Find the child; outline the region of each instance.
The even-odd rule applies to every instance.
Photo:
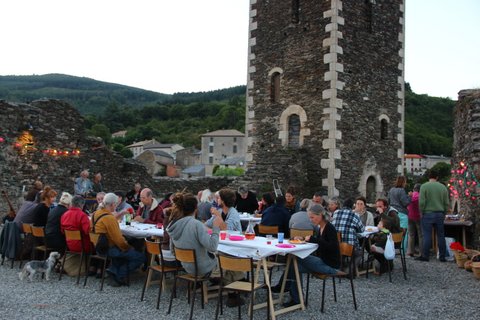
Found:
[[[384,251],[388,236],[390,233],[389,229],[391,228],[390,220],[382,217],[378,225],[379,232],[374,235],[372,239],[372,244],[370,248],[371,253],[377,262],[375,266],[376,274],[382,274],[388,271],[388,267],[387,263],[390,263],[390,269],[393,269],[393,261],[386,260],[384,256]]]

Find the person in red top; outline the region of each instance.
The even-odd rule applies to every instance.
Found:
[[[160,223],[163,224],[164,216],[163,207],[159,205],[158,201],[153,197],[153,193],[151,189],[145,187],[140,194],[140,198],[141,202],[134,219],[136,221],[149,224],[156,224]]]
[[[415,254],[415,235],[417,235],[419,240],[419,248],[421,249],[423,246],[423,234],[421,226],[421,217],[419,207],[419,198],[420,184],[415,184],[413,191],[410,195],[411,197],[411,202],[408,206],[408,244],[407,255],[413,257]]]
[[[81,196],[75,196],[72,198],[71,207],[62,215],[61,222],[61,232],[65,234],[65,230],[80,230],[82,235],[83,245],[84,250],[88,253],[92,252],[92,247],[89,236],[90,228],[90,222],[88,216],[82,209],[85,203],[85,199]],[[69,251],[80,252],[82,249],[82,243],[78,240],[67,240],[66,242]]]

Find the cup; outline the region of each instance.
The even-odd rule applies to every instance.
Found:
[[[227,232],[225,231],[220,231],[220,240],[226,240],[226,238]]]
[[[278,243],[283,243],[284,239],[284,233],[280,233],[280,231],[277,235]]]
[[[162,229],[163,228],[163,224],[161,223],[157,223],[156,226],[157,229]]]
[[[267,245],[271,245],[272,243],[273,236],[271,235],[266,235],[267,243],[266,241]]]

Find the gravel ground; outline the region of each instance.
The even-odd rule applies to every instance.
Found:
[[[358,310],[354,312],[349,282],[345,281],[337,285],[338,303],[333,302],[331,282],[327,282],[326,308],[325,315],[329,319],[384,319],[388,317],[392,319],[478,319],[480,312],[480,280],[476,280],[471,273],[458,268],[454,262],[441,263],[436,261],[426,263],[407,259],[408,273],[408,280],[404,281],[400,266],[400,260],[397,258],[393,275],[393,283],[388,283],[388,275],[378,276],[371,275],[368,280],[363,276],[354,280],[358,306]],[[0,269],[0,311],[0,319],[123,319],[188,319],[189,308],[184,291],[179,291],[178,298],[174,300],[172,315],[167,315],[169,292],[163,293],[159,311],[155,309],[157,292],[156,287],[148,288],[145,302],[139,302],[145,273],[139,271],[132,276],[130,287],[113,288],[105,284],[103,292],[99,291],[100,280],[90,277],[86,287],[75,285],[75,279],[65,276],[58,282],[58,274],[54,275],[53,280],[47,281],[38,279],[32,283],[25,279],[22,283],[18,277],[18,262],[15,263],[14,269],[10,269],[8,261]],[[293,312],[277,317],[281,319],[315,319],[320,317],[321,281],[314,280],[310,289],[310,304],[306,310]],[[198,299],[195,306],[194,319],[212,319],[215,313],[216,299],[212,299],[202,310]],[[236,309],[225,308],[223,319],[231,319],[236,317]],[[255,310],[254,319],[266,319],[266,310]],[[256,298],[264,302],[266,294],[262,291]],[[247,318],[245,307],[242,318]],[[278,278],[278,271],[274,277]]]

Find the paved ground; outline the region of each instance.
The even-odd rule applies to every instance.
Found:
[[[476,280],[471,273],[461,270],[452,262],[442,263],[435,261],[427,263],[408,260],[408,280],[404,281],[397,258],[392,284],[388,282],[388,275],[378,276],[362,277],[354,281],[359,309],[354,312],[349,283],[343,281],[337,286],[339,301],[334,303],[330,281],[327,286],[326,309],[325,316],[320,313],[321,288],[320,281],[314,281],[310,294],[310,304],[305,311],[299,311],[279,316],[278,319],[313,319],[324,317],[333,319],[480,319],[480,280]],[[155,309],[157,289],[151,288],[147,291],[146,301],[140,303],[140,297],[144,274],[140,271],[134,275],[130,287],[113,288],[106,285],[103,291],[99,292],[99,280],[90,278],[86,287],[75,285],[74,279],[67,277],[58,282],[58,273],[49,282],[38,279],[32,283],[26,280],[21,282],[18,277],[18,261],[12,270],[9,265],[0,266],[0,319],[168,319],[187,319],[189,310],[186,297],[182,290],[175,301],[172,314],[167,316],[169,292],[163,295],[159,311]],[[213,319],[217,300],[212,300],[203,310],[196,304],[194,319]],[[222,319],[232,319],[236,317],[236,309],[226,309]],[[266,319],[265,310],[257,310],[254,319]],[[263,301],[266,296],[262,293],[256,298]]]

